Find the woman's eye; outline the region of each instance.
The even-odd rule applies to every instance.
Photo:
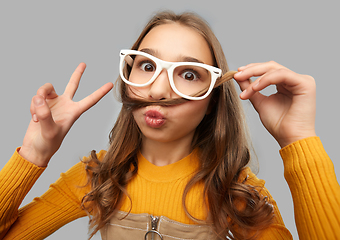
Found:
[[[181,76],[183,78],[186,80],[192,81],[197,79],[198,78],[197,74],[193,73],[195,72],[190,71],[186,71],[182,73]]]
[[[155,69],[154,65],[150,63],[144,63],[142,64],[141,65],[141,69],[144,71],[149,72],[153,72]]]

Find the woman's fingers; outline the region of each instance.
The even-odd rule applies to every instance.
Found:
[[[296,73],[290,70],[275,62],[271,61],[264,63],[253,63],[243,67],[240,67],[238,73],[234,75],[235,80],[239,83],[242,92],[239,97],[244,100],[253,98],[254,95],[259,95],[258,92],[262,90],[271,85],[276,85],[283,84],[292,88],[299,83],[296,80],[299,74]],[[258,77],[252,84],[249,80],[252,77]]]
[[[268,62],[264,63],[255,63],[239,68],[239,72],[233,76],[238,83],[242,91],[240,95],[240,99],[249,99],[259,114],[264,125],[279,143],[282,147],[296,140],[315,135],[314,125],[315,113],[315,81],[311,76],[303,75],[294,72],[275,62]],[[268,96],[261,95],[260,91],[271,85],[276,85],[277,92]],[[258,77],[254,82],[248,81],[252,77]]]
[[[34,111],[33,121],[38,122],[40,123],[41,129],[41,134],[46,138],[50,139],[54,138],[57,133],[58,133],[57,126],[53,119],[51,111],[47,103],[43,97],[39,95],[35,95],[32,100]]]
[[[71,115],[73,115],[72,119],[76,119],[84,112],[90,108],[94,105],[110,91],[113,87],[113,83],[108,83],[103,86],[93,93],[77,103],[73,102],[72,99],[74,96],[79,85],[80,80],[83,73],[86,67],[86,63],[80,63],[72,75],[69,82],[66,87],[63,95],[59,97],[56,93],[54,88],[52,84],[48,83],[39,88],[36,95],[32,101],[30,109],[32,116],[33,121],[37,122],[41,120],[41,117],[37,114],[35,105],[33,100],[39,100],[40,102],[41,97],[44,101],[44,106],[47,107],[56,106],[56,103],[59,107],[64,105],[63,109],[59,109],[66,112],[72,108],[77,104],[77,111],[75,107]],[[49,108],[49,113],[53,122],[51,111]],[[42,116],[45,117],[44,112],[41,112]],[[52,106],[50,100],[54,100]]]
[[[57,97],[58,97],[58,96],[52,84],[51,83],[47,83],[45,84],[37,90],[37,95],[39,95],[46,99],[51,99]]]
[[[253,105],[256,110],[261,103],[266,97],[267,96],[265,96],[259,92],[254,91],[251,86],[253,84],[249,81],[241,81],[243,82],[238,82],[242,91],[241,95],[240,93],[240,98],[243,100],[249,99]]]
[[[107,83],[97,90],[90,95],[83,99],[84,100],[79,101],[79,103],[81,114],[86,111],[93,106],[110,91],[113,87],[113,83],[109,82],[110,83]]]
[[[275,70],[282,69],[287,69],[287,68],[273,61],[268,61],[270,62],[259,63],[255,63],[249,64],[245,66],[238,68],[239,72],[240,73],[235,74],[237,79],[237,80],[242,81],[246,80],[252,77],[262,76],[264,74]]]
[[[78,87],[80,79],[85,69],[86,65],[81,63],[74,72],[67,86],[63,95],[59,96],[56,93],[52,84],[46,84],[39,88],[37,92],[37,95],[32,98],[30,110],[31,112],[33,121],[30,123],[24,139],[22,147],[20,152],[27,157],[28,160],[40,166],[46,166],[52,155],[57,151],[65,136],[74,123],[81,114],[95,104],[112,89],[113,85],[112,83],[107,83],[89,96],[78,102],[74,102],[72,99]]]
[[[259,74],[265,69],[269,72],[262,73],[254,82],[250,83],[247,81],[243,81],[239,82],[242,92],[239,97],[244,100],[249,99],[252,103],[257,111],[261,104],[267,97],[259,92],[271,85],[276,85],[279,92],[285,94],[286,96],[290,96],[304,94],[304,92],[301,88],[300,80],[301,76],[300,75],[285,68],[269,69],[258,65],[259,69],[256,71],[251,71],[254,73]],[[242,72],[240,75],[244,73]]]
[[[80,80],[86,68],[86,64],[84,63],[80,63],[73,73],[65,89],[64,94],[65,95],[69,97],[72,100],[78,88]]]
[[[288,96],[295,96],[309,94],[314,87],[315,89],[315,82],[313,78],[309,76],[301,75],[290,70],[285,68],[278,68],[280,69],[273,70],[265,73],[260,77],[246,87],[242,93],[241,96],[242,99],[248,99],[252,97],[256,93],[266,88],[271,85],[276,85],[281,94],[282,93]]]
[[[239,72],[234,75],[234,79],[237,81],[240,86],[241,90],[243,91],[247,89],[247,95],[252,94],[254,94],[252,87],[258,84],[258,82],[262,76],[276,70],[281,69],[288,69],[275,62],[271,61],[270,62],[260,63],[254,63],[238,68]],[[252,77],[260,77],[252,83],[250,81],[251,76]],[[247,99],[245,94],[241,94],[241,98],[243,99]]]
[[[56,93],[54,88],[52,84],[51,83],[47,83],[45,84],[37,90],[37,94],[36,96],[32,98],[30,109],[33,121],[37,122],[38,121],[34,105],[35,105],[33,100],[36,99],[40,99],[35,97],[39,96],[46,101],[46,99],[52,99],[58,97],[57,93]]]

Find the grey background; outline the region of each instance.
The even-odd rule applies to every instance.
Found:
[[[79,100],[109,81],[114,81],[118,74],[118,54],[120,49],[130,47],[151,15],[157,10],[170,9],[179,12],[187,10],[194,11],[204,17],[211,25],[222,45],[231,69],[253,62],[274,60],[299,73],[312,75],[317,81],[317,106],[316,129],[339,174],[340,164],[336,153],[339,142],[337,137],[340,133],[338,124],[339,110],[337,94],[339,89],[339,45],[340,40],[339,27],[340,20],[337,1],[228,1],[224,0],[194,1],[178,0],[166,1],[63,1],[0,1],[0,70],[1,88],[0,101],[1,117],[0,132],[2,156],[0,162],[2,168],[16,148],[21,145],[30,117],[29,109],[31,98],[39,87],[47,82],[53,83],[58,93],[62,93],[73,71],[80,62],[85,62],[88,66],[74,100]],[[30,202],[34,197],[43,194],[54,181],[64,172],[92,150],[106,149],[109,132],[117,115],[120,106],[111,93],[97,105],[82,116],[70,131],[61,148],[54,156],[47,169],[24,200],[23,204]],[[291,196],[287,185],[283,177],[283,166],[278,152],[280,147],[263,127],[251,105],[246,101],[244,105],[260,167],[258,176],[266,181],[266,185],[277,202],[286,225],[296,240],[297,236],[294,220]],[[87,217],[67,225],[47,239],[87,239]],[[100,239],[99,234],[93,239]]]

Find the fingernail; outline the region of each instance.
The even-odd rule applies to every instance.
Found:
[[[241,98],[243,98],[247,91],[247,89],[245,89],[240,95]]]
[[[260,81],[259,81],[255,83],[253,87],[254,88],[255,88],[259,85]]]
[[[34,100],[35,107],[36,105],[37,107],[43,105],[43,101],[41,97],[35,97]]]
[[[34,122],[38,122],[38,120],[36,114],[33,114],[32,118]]]
[[[238,76],[242,74],[242,71],[235,73],[234,76]]]

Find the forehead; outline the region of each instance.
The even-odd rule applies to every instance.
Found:
[[[170,24],[165,24],[155,27],[145,36],[140,45],[138,49],[139,50],[147,48],[147,49],[151,49],[158,54],[157,58],[167,61],[176,61],[184,57],[190,57],[195,58],[206,64],[213,65],[213,60],[211,52],[208,44],[201,34],[200,34],[195,30],[183,25],[176,23],[168,23]]]

